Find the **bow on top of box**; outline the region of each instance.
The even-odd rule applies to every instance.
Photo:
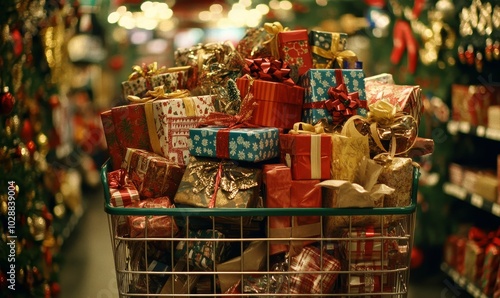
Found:
[[[349,65],[353,65],[354,63],[358,61],[357,55],[353,51],[349,50],[344,50],[338,45],[342,44],[338,41],[341,39],[341,35],[339,33],[335,33],[331,32],[331,44],[328,50],[322,48],[318,46],[311,46],[312,53],[322,57],[328,60],[328,63],[322,64],[316,63],[314,68],[318,68],[329,69],[334,68],[335,62],[339,68],[344,68],[344,61],[347,61]]]
[[[164,99],[183,98],[190,96],[190,92],[186,89],[182,90],[178,90],[169,93],[165,93],[164,86],[162,85],[156,87],[152,90],[148,90],[144,97],[140,97],[133,95],[128,95],[127,98],[131,103],[143,103],[160,99]]]
[[[261,58],[251,59],[245,58],[245,65],[243,69],[243,73],[249,75],[255,79],[277,82],[283,83],[289,85],[295,85],[294,80],[290,77],[291,73],[291,69],[287,63],[280,60],[271,59],[267,58]]]
[[[264,29],[269,35],[269,39],[264,42],[263,44],[268,45],[270,49],[271,53],[271,55],[275,58],[279,57],[279,50],[277,37],[278,33],[286,31],[290,31],[288,27],[283,27],[283,25],[279,22],[272,22],[274,23],[267,22],[269,23],[264,23]]]

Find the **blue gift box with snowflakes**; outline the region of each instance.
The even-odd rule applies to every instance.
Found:
[[[347,90],[347,95],[358,98],[360,104],[354,109],[354,113],[365,117],[367,112],[365,86],[364,82],[365,74],[362,69],[311,69],[299,78],[299,86],[305,88],[305,92],[302,116],[302,121],[308,123],[315,124],[322,119],[327,119],[329,123],[333,123],[332,110],[326,107],[329,101],[333,101],[329,91],[331,87],[338,88],[340,84],[344,84]]]
[[[190,128],[190,144],[189,148],[191,156],[223,158],[234,160],[254,162],[258,162],[274,158],[279,155],[279,129],[274,127],[252,128],[239,128],[231,129],[216,127],[203,127],[199,128]]]

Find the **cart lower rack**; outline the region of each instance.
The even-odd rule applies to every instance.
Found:
[[[278,208],[224,209],[184,208],[118,208],[111,205],[107,178],[108,164],[104,164],[100,173],[105,190],[105,208],[108,218],[120,297],[358,297],[407,297],[408,291],[410,255],[412,249],[415,224],[416,198],[418,179],[418,168],[414,172],[411,203],[408,207],[386,208]],[[291,218],[292,229],[282,229],[288,233],[286,238],[278,231],[271,231],[269,222],[284,217]],[[300,229],[312,229],[318,233],[316,237],[303,237]],[[370,218],[371,225],[360,227],[354,224],[362,218]]]

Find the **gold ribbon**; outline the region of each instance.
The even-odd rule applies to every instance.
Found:
[[[326,59],[330,61],[326,64],[321,63],[316,63],[315,68],[329,69],[333,68],[333,63],[336,61],[339,67],[339,68],[343,68],[344,60],[349,62],[349,65],[351,65],[358,61],[357,56],[353,51],[349,50],[339,50],[340,34],[336,33],[332,33],[332,41],[330,46],[330,50],[326,50],[320,47],[316,46],[311,46],[312,53],[313,53]]]
[[[147,78],[156,75],[167,73],[177,72],[186,70],[190,68],[190,66],[183,66],[167,68],[164,66],[158,68],[157,62],[154,62],[148,65],[144,64],[143,66],[135,65],[132,68],[133,72],[128,76],[128,81],[133,80],[138,78],[141,77]]]
[[[289,134],[318,134],[325,133],[325,128],[322,122],[318,122],[315,126],[309,123],[302,122],[298,122],[293,125],[293,127],[289,132]]]
[[[154,88],[154,90],[148,90],[143,98],[133,95],[128,95],[127,98],[131,103],[143,103],[160,99],[164,99],[183,98],[190,96],[190,91],[186,89],[179,89],[169,93],[165,93],[164,86],[162,85]]]
[[[269,39],[263,42],[263,45],[268,45],[270,48],[271,54],[274,58],[278,58],[279,56],[279,49],[277,37],[278,33],[286,31],[290,31],[288,27],[283,27],[283,25],[279,22],[272,22],[274,23],[266,22],[268,23],[264,23],[264,27],[265,31],[270,35]]]

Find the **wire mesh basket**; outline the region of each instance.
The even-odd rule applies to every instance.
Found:
[[[226,209],[218,208],[134,208],[113,207],[110,203],[110,193],[108,185],[108,162],[101,168],[101,179],[104,186],[105,207],[108,219],[116,272],[117,283],[120,297],[359,297],[408,297],[409,268],[416,217],[416,199],[419,170],[414,168],[411,204],[405,207],[365,208],[245,208]],[[292,223],[292,233],[285,238],[269,229],[271,220],[288,216]],[[303,237],[299,230],[305,226],[318,232],[316,237]],[[371,218],[371,224],[360,227],[354,224],[361,218]],[[298,225],[301,221],[313,219],[310,224]]]

